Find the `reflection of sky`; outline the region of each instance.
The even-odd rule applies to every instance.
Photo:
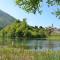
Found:
[[[46,41],[38,40],[29,40],[24,42],[26,43],[25,46],[29,46],[30,50],[31,49],[39,51],[37,50],[41,51],[52,50],[56,51],[59,50],[60,50],[60,41],[50,41],[44,40]],[[23,44],[24,44],[24,43],[23,42]]]
[[[60,20],[55,17],[55,16],[50,13],[52,11],[57,7],[51,7],[51,11],[50,8],[48,8],[46,4],[42,5],[45,6],[41,8],[44,9],[42,15],[38,14],[35,14],[35,15],[31,13],[29,14],[18,8],[19,7],[15,4],[15,0],[0,0],[0,9],[15,17],[18,19],[28,18],[27,19],[28,24],[35,26],[35,25],[40,26],[52,26],[50,25],[55,24],[53,25],[59,27],[60,25]]]

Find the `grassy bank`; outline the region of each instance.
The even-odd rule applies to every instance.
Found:
[[[49,37],[48,35],[48,40],[58,40],[56,41],[60,40],[60,35],[50,35]]]
[[[57,51],[47,51],[43,52],[31,51],[22,49],[18,48],[20,49],[14,48],[0,48],[0,60],[60,60],[60,51],[55,52]]]

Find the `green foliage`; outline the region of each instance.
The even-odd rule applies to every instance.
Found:
[[[16,2],[19,6],[21,8],[28,12],[31,12],[36,13],[37,10],[39,10],[40,4],[40,2],[43,0],[16,0]]]
[[[46,38],[48,36],[46,35],[44,30],[40,30],[39,33],[40,37],[43,38],[43,37]]]
[[[51,6],[56,5],[60,5],[60,0],[47,0],[48,5]]]
[[[60,0],[16,0],[16,3],[18,6],[27,12],[29,13],[34,13],[35,14],[36,12],[41,13],[42,11],[41,11],[42,10],[41,8],[43,4],[43,1],[44,3],[47,3],[48,7],[51,7],[51,6],[57,6],[57,8],[55,10],[58,8],[58,6],[60,6]],[[57,16],[59,16],[60,19],[60,11],[57,10],[57,13],[56,14]],[[59,7],[60,8],[60,7]],[[55,11],[54,12],[55,12]]]
[[[0,31],[0,36],[5,37],[13,37],[26,38],[28,39],[33,38],[46,38],[47,36],[45,32],[46,32],[46,29],[42,27],[39,27],[39,29],[36,25],[35,27],[31,26],[28,25],[25,18],[24,17],[23,21],[19,21],[19,20],[16,21],[10,25],[6,27]]]

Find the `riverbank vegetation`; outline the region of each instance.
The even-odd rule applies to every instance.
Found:
[[[48,36],[47,31],[46,29],[41,26],[40,27],[36,26],[35,27],[31,26],[28,25],[25,18],[24,20],[23,18],[23,21],[20,21],[18,20],[10,25],[9,25],[1,30],[0,32],[0,36],[4,37],[8,36],[9,37],[13,37],[26,38],[30,39],[31,38],[46,38]]]
[[[40,51],[33,51],[21,49],[19,48],[20,49],[14,48],[0,48],[0,60],[60,60],[60,51],[48,51],[50,50],[46,51],[42,51],[44,52]]]
[[[4,37],[7,38],[5,37],[12,38],[17,38],[17,37],[24,40],[25,39],[33,39],[31,40],[36,39],[38,40],[39,39],[60,39],[59,35],[60,37],[60,34],[58,35],[59,34],[54,32],[54,28],[52,27],[45,27],[39,26],[41,27],[36,26],[32,26],[28,25],[25,18],[21,21],[19,20],[17,20],[11,24],[0,30],[0,37]]]

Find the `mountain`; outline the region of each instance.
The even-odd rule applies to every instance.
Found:
[[[16,19],[5,12],[1,10],[0,11],[0,29],[14,22]]]

